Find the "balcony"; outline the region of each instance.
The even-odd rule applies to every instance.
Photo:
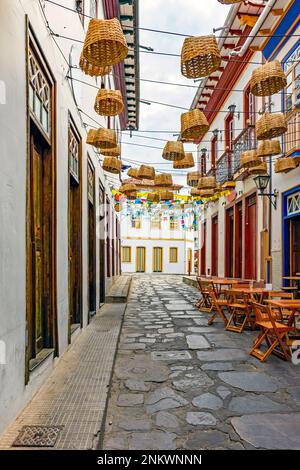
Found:
[[[287,122],[288,126],[287,131],[284,136],[284,147],[286,156],[292,155],[295,152],[300,150],[300,111],[295,111],[288,116],[287,117]]]
[[[233,176],[235,180],[244,179],[248,173],[241,167],[240,160],[241,153],[248,150],[257,149],[257,141],[256,137],[255,126],[251,125],[243,130],[235,140],[233,144],[232,165],[232,170]]]

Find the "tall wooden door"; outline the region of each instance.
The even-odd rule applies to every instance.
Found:
[[[200,273],[203,275],[207,274],[206,273],[206,222],[204,222],[201,227],[201,243],[200,262]]]
[[[153,250],[153,272],[162,272],[163,270],[163,249],[160,247],[154,247]]]
[[[89,311],[90,317],[96,313],[96,237],[95,214],[95,181],[94,169],[90,161],[88,161],[88,173],[87,177],[88,183],[88,274],[89,296]]]
[[[256,271],[257,257],[257,204],[256,195],[246,198],[245,228],[245,279],[256,279],[257,275]]]
[[[227,277],[234,277],[234,212],[232,207],[226,211],[226,226],[225,245],[226,249],[225,260],[225,272]]]
[[[290,233],[291,239],[291,275],[299,275],[300,271],[300,217],[296,217],[291,219],[290,225],[291,235]]]
[[[105,237],[105,195],[104,188],[99,180],[99,246],[99,284],[100,282],[99,289],[100,290],[99,301],[100,305],[104,304],[105,298]]]
[[[243,276],[242,268],[243,264],[243,203],[241,202],[235,206],[235,277],[242,278]]]
[[[136,250],[136,272],[140,272],[141,273],[145,272],[146,256],[146,251],[145,247],[137,247]]]
[[[216,216],[212,218],[212,242],[211,246],[212,254],[212,270],[211,274],[214,276],[218,276],[218,216]]]

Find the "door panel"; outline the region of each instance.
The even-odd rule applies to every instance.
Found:
[[[153,250],[153,272],[162,272],[163,270],[163,249],[160,247],[155,247]]]
[[[300,273],[300,218],[296,218],[291,220],[292,228],[292,256],[291,271],[292,275],[297,275],[295,274]]]
[[[201,261],[200,272],[203,276],[204,275],[206,274],[206,223],[205,221],[202,225],[201,230],[201,244],[202,242],[201,249],[201,253],[200,257]]]
[[[256,279],[256,260],[257,250],[256,217],[256,212],[257,208],[256,203],[256,196],[253,196],[246,199],[246,213],[245,236],[245,277],[248,279]]]
[[[136,272],[145,272],[145,247],[137,247],[136,250]]]
[[[214,276],[218,275],[218,218],[217,216],[212,218],[212,273],[210,273]]]
[[[226,238],[225,242],[226,248],[226,254],[225,258],[226,262],[225,271],[225,275],[228,277],[233,277],[234,273],[234,219],[234,215],[233,208],[231,208],[227,210],[226,215]]]

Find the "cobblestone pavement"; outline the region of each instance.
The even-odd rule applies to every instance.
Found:
[[[272,355],[264,365],[249,355],[250,346],[257,332],[245,332],[241,334],[224,331],[223,323],[218,321],[212,326],[207,326],[207,314],[198,312],[194,306],[198,296],[197,289],[183,284],[181,276],[138,275],[133,280],[113,376],[112,391],[109,403],[103,445],[103,449],[238,449],[300,449],[300,367],[285,362]]]

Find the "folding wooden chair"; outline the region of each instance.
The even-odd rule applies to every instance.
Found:
[[[234,289],[227,291],[228,300],[228,308],[230,315],[230,317],[226,326],[226,330],[235,332],[242,333],[247,323],[252,329],[254,325],[254,322],[251,318],[251,308],[249,304],[250,299],[250,295],[239,291],[235,291]]]
[[[210,283],[211,281],[204,279],[200,277],[197,277],[198,287],[201,294],[201,296],[199,300],[196,305],[197,308],[201,311],[210,313],[212,309],[212,305],[211,300],[209,289]]]
[[[265,361],[272,352],[278,356],[286,360],[290,359],[287,349],[288,332],[292,331],[293,328],[277,321],[273,314],[271,309],[268,305],[264,305],[252,302],[252,306],[256,317],[256,324],[261,328],[261,332],[255,341],[250,353],[254,357],[258,358],[261,362]],[[266,349],[261,351],[260,347],[265,343]]]
[[[294,300],[294,294],[290,292],[276,291],[269,291],[268,294],[268,299],[273,300],[284,300],[282,299],[290,300]],[[270,307],[272,311],[272,315],[275,316],[278,321],[281,321],[286,322],[290,317],[290,310],[286,309],[277,309],[274,307]],[[296,328],[296,319],[295,317],[294,325]]]
[[[226,328],[228,321],[228,320],[225,313],[224,312],[228,307],[228,302],[226,298],[225,299],[221,299],[218,293],[215,288],[215,286],[213,282],[211,282],[211,286],[209,288],[210,295],[212,306],[213,315],[210,317],[208,321],[208,325],[209,325],[213,324],[215,319],[218,314],[222,319]]]

